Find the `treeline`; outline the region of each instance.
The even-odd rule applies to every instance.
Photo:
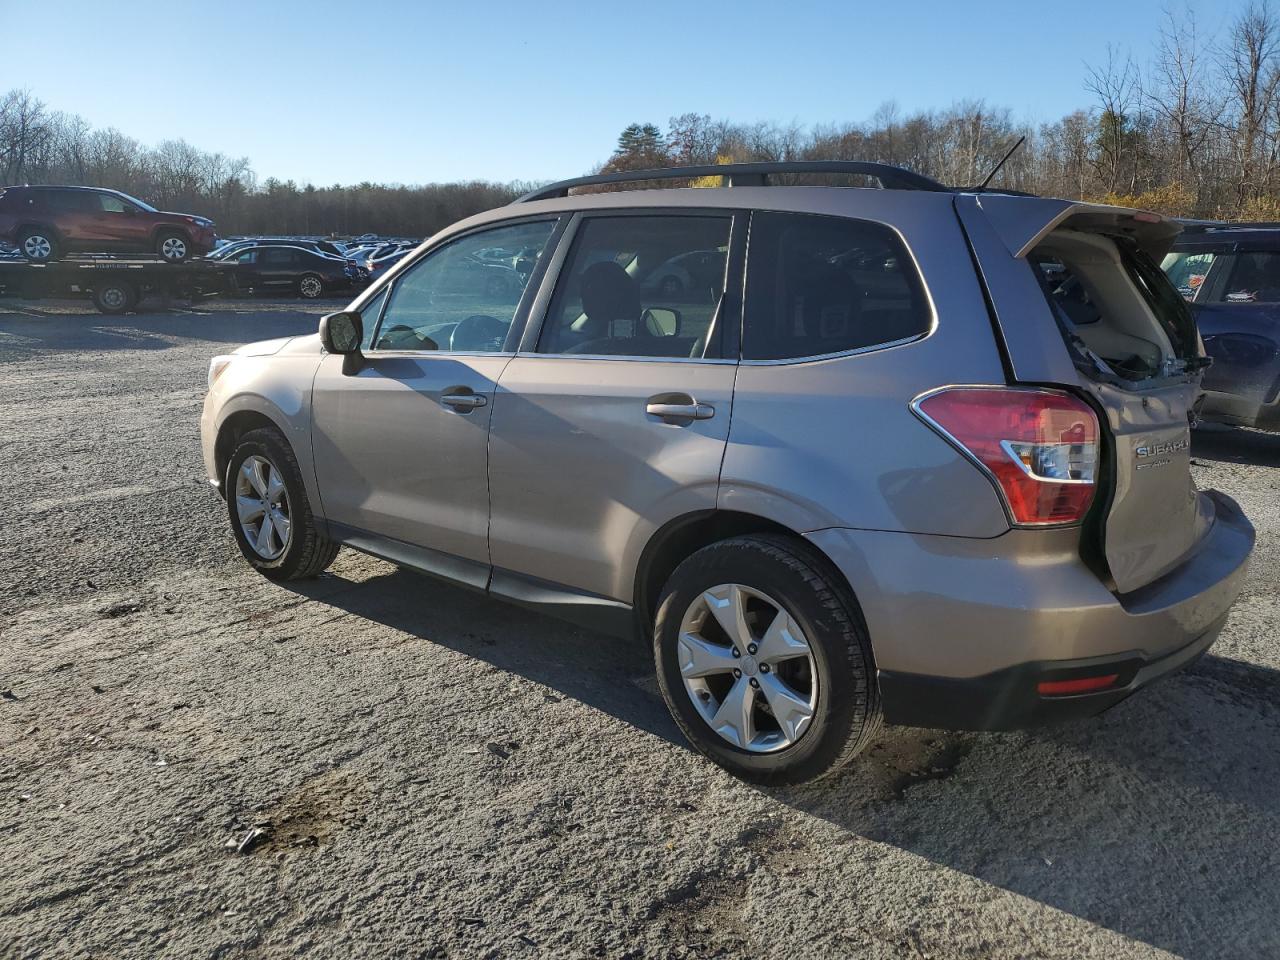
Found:
[[[1271,2],[1254,2],[1217,36],[1203,36],[1192,11],[1166,13],[1151,27],[1152,47],[1139,54],[1108,48],[1105,60],[1087,68],[1083,86],[1090,103],[1053,122],[1031,122],[982,101],[961,101],[946,109],[905,114],[889,102],[865,122],[813,127],[719,120],[694,112],[672,118],[663,130],[654,124],[632,124],[623,131],[610,158],[596,169],[611,171],[673,164],[816,159],[874,160],[903,166],[956,186],[978,184],[1019,137],[1027,140],[1004,167],[994,184],[1035,193],[1137,205],[1180,216],[1280,220],[1280,20]],[[14,90],[0,98],[0,169],[4,183],[66,182],[115,187],[161,207],[212,216],[223,234],[270,232],[425,236],[462,217],[510,201],[530,184],[474,182],[415,186],[371,184],[317,187],[269,178],[259,181],[248,159],[207,152],[178,139],[148,147],[114,129],[95,129],[78,116],[49,111],[31,92]]]
[[[96,129],[79,116],[51,111],[29,91],[14,90],[0,97],[0,185],[62,183],[109,187],[134,195],[159,208],[208,216],[216,221],[220,233],[284,233],[357,235],[368,232],[395,236],[424,237],[470,214],[508,202],[531,185],[476,182],[409,186],[366,183],[320,187],[268,178],[259,182],[248,159],[205,151],[179,139],[148,147],[114,129]]]
[[[945,109],[904,114],[889,102],[867,122],[814,128],[766,123],[745,125],[694,113],[672,118],[664,132],[653,124],[633,124],[624,130],[605,170],[636,169],[668,163],[709,163],[757,160],[872,160],[903,166],[955,186],[978,184],[1020,136],[1027,139],[999,174],[993,184],[1045,195],[1098,200],[1153,208],[1172,215],[1243,219],[1280,219],[1280,21],[1272,4],[1257,2],[1246,8],[1218,37],[1200,33],[1193,11],[1167,12],[1152,26],[1153,46],[1145,63],[1110,47],[1104,62],[1088,67],[1083,85],[1093,103],[1052,122],[1034,123],[1015,118],[1010,110],[966,100]]]

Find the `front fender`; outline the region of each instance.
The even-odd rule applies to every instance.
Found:
[[[217,440],[225,427],[239,415],[250,413],[266,418],[279,429],[289,444],[297,460],[313,514],[322,517],[322,507],[315,475],[311,431],[311,405],[312,383],[320,357],[305,355],[238,356],[227,366],[206,399],[202,425],[202,442],[206,466],[212,480],[221,480],[216,463]]]

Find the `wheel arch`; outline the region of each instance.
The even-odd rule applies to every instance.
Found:
[[[259,410],[250,410],[246,409],[237,411],[227,416],[218,429],[215,441],[214,454],[218,477],[222,478],[225,474],[228,463],[241,437],[252,430],[267,427],[275,428],[288,444],[288,433],[283,426]],[[298,451],[294,451],[295,458]]]
[[[14,239],[14,246],[18,247],[24,234],[28,231],[37,230],[47,234],[53,238],[57,243],[62,244],[65,252],[67,242],[63,234],[53,225],[35,220],[26,220],[21,222],[15,227],[12,235]]]
[[[770,534],[785,537],[804,547],[807,552],[821,558],[825,569],[837,586],[847,591],[850,597],[856,599],[852,586],[837,564],[819,547],[796,530],[763,516],[739,511],[714,509],[686,514],[667,522],[651,536],[640,556],[636,571],[633,592],[633,606],[644,636],[651,633],[658,598],[666,581],[681,562],[696,551],[713,543],[734,537],[755,534]]]
[[[153,245],[159,242],[160,237],[171,234],[176,235],[180,237],[189,244],[192,243],[192,236],[190,231],[179,224],[165,223],[161,223],[154,226],[150,234],[150,238]]]

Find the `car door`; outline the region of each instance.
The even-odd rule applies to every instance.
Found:
[[[1239,249],[1216,257],[1193,301],[1199,330],[1212,364],[1205,372],[1203,386],[1206,391],[1228,396],[1226,403],[1236,415],[1250,417],[1260,405],[1273,398],[1280,372],[1280,250],[1269,250],[1241,244]]]
[[[148,249],[150,245],[150,221],[139,208],[115,194],[95,191],[88,195],[96,232],[103,240],[115,247],[138,250]]]
[[[313,387],[313,440],[316,474],[325,515],[338,539],[483,588],[489,573],[487,447],[494,392],[501,371],[510,360],[528,298],[524,287],[494,298],[456,281],[455,274],[474,250],[497,243],[548,244],[557,220],[544,218],[480,230],[438,245],[365,302],[366,347],[361,368],[353,372],[341,356],[328,356],[321,362]]]
[[[53,189],[45,191],[44,199],[53,220],[54,225],[64,241],[81,249],[100,247],[104,239],[99,232],[99,225],[96,220],[92,195],[89,191],[74,189]]]
[[[660,299],[648,280],[673,257],[692,250],[739,247],[745,235],[744,218],[724,210],[686,213],[614,212],[578,216],[553,288],[546,280],[540,329],[529,327],[518,355],[503,369],[495,396],[490,451],[492,591],[521,596],[530,580],[554,581],[560,588],[628,604],[633,600],[633,575],[642,549],[656,530],[675,517],[715,508],[720,467],[728,434],[736,364],[741,285],[721,273],[718,287]]]
[[[262,284],[262,278],[260,272],[260,259],[263,248],[256,247],[243,250],[232,257],[236,265],[234,276],[236,286],[242,290],[251,290],[260,288]]]
[[[298,258],[301,252],[289,247],[267,246],[259,249],[258,266],[259,283],[263,288],[279,290],[290,286],[295,283],[299,272]]]

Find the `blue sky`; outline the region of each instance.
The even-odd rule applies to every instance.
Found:
[[[413,3],[396,0],[161,2],[39,2],[0,0],[0,20],[6,35],[3,89],[24,85],[53,108],[78,113],[97,126],[113,126],[147,143],[180,136],[203,148],[250,158],[257,174],[323,184],[364,180],[413,183],[471,178],[548,180],[581,174],[607,157],[620,129],[633,120],[664,125],[669,117],[689,110],[739,121],[834,123],[867,119],[881,103],[893,99],[904,113],[975,97],[1013,110],[1019,119],[1048,120],[1088,103],[1084,63],[1101,63],[1109,43],[1143,61],[1150,55],[1165,0],[1070,0],[1054,3],[905,0],[898,2],[623,2],[561,3],[550,0]],[[1194,3],[1202,34],[1221,33],[1243,0]]]

